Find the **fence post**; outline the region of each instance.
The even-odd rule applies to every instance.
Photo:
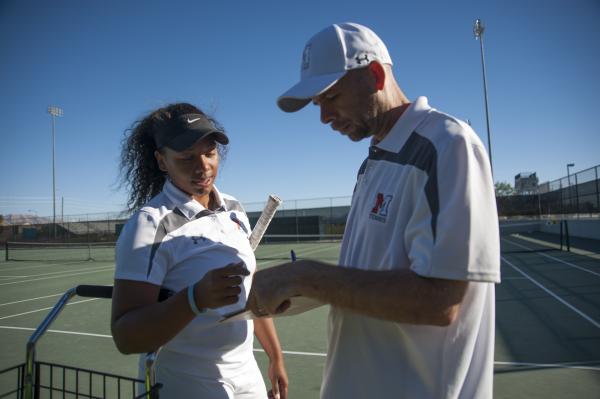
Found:
[[[333,232],[333,199],[334,198],[330,197],[330,204],[329,221],[328,225],[329,224],[327,232],[330,234],[334,233]]]
[[[299,241],[299,232],[298,213],[298,200],[295,200],[295,221],[296,239],[298,243]]]
[[[600,189],[598,189],[598,167],[597,165],[594,169],[594,171],[596,174],[596,212],[600,212]]]
[[[576,175],[575,173],[575,192],[576,208],[577,218],[579,218],[580,213],[579,204],[578,185],[577,173]]]
[[[559,181],[559,185],[560,201],[560,213],[564,215],[566,213],[565,210],[563,197],[564,197],[563,189],[562,184],[562,177]]]

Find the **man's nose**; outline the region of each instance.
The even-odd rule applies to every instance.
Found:
[[[324,124],[328,124],[334,121],[336,116],[333,107],[324,104],[320,104],[320,118],[322,123]]]

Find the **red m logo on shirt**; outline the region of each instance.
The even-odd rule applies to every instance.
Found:
[[[375,200],[375,204],[371,211],[371,215],[374,216],[374,215],[379,216],[374,219],[384,222],[386,217],[388,213],[389,206],[393,197],[392,195],[385,195],[382,193],[377,193]]]

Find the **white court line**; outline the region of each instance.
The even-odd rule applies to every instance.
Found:
[[[18,266],[11,269],[5,269],[0,266],[0,272],[25,271],[28,269],[35,269],[52,267],[61,266],[67,266],[76,265],[80,263],[86,263],[89,261],[62,261],[64,262],[56,261],[49,261],[42,264],[31,265],[25,266]],[[17,261],[20,262],[22,261]],[[40,261],[35,261],[38,262]]]
[[[47,332],[54,333],[72,335],[87,336],[105,338],[112,338],[112,335],[78,332],[58,330],[49,329]],[[16,330],[31,331],[35,331],[35,328],[22,327],[4,326],[0,326],[0,329]]]
[[[311,356],[326,357],[326,353],[305,352],[293,351],[284,351],[286,350],[282,351],[283,354],[294,355]],[[264,349],[254,348],[253,349],[254,352],[265,352]]]
[[[520,367],[525,367],[548,368],[559,368],[570,369],[585,370],[600,371],[600,367],[584,366],[577,365],[578,363],[571,364],[567,363],[535,363],[515,362],[511,362],[495,361],[494,364],[497,365],[513,366]]]
[[[0,317],[0,320],[9,319],[7,318],[12,318],[25,315],[43,311],[52,309],[54,306],[50,307],[48,307],[26,312]],[[93,298],[89,299],[73,302],[67,304],[67,306],[93,301],[97,300],[102,298]]]
[[[12,275],[8,275],[6,276],[0,276],[0,279],[7,279],[22,278],[26,278],[31,276],[20,276]]]
[[[39,274],[22,276],[15,276],[16,279],[16,277],[25,278],[33,278],[52,275],[65,274],[82,271],[96,270],[93,268],[87,267],[85,268],[68,270],[52,272]]]
[[[549,255],[542,253],[537,253],[540,255],[553,260],[557,262],[559,262],[569,266],[589,273],[597,276],[600,277],[600,273],[595,272],[591,270],[581,267],[571,263]],[[506,239],[502,239],[512,244],[521,247],[521,248],[533,251],[535,250],[518,243]]]
[[[36,300],[59,296],[64,294],[54,294],[50,295],[39,297],[22,300],[5,303],[0,304],[0,306],[5,306],[20,303]]]
[[[600,329],[600,323],[599,323],[572,305],[567,302],[563,299],[547,288],[540,283],[524,272],[519,268],[506,259],[505,257],[501,256],[501,259],[506,263],[512,267],[524,276],[537,286],[553,297],[566,306],[585,319],[596,327]]]
[[[514,362],[509,362],[495,361],[494,364],[498,365],[528,367],[557,368],[561,368],[581,370],[585,370],[600,371],[600,367],[582,366],[577,364],[594,363],[598,362],[566,363],[545,364]],[[112,339],[112,335],[104,334],[99,334],[79,332],[59,330],[53,330],[51,329],[46,332],[52,333],[72,335],[86,336]],[[321,357],[326,357],[326,353],[291,351],[284,350],[282,353],[288,355],[310,356]],[[7,326],[0,326],[0,329],[30,331],[35,331],[35,328]],[[264,349],[254,348],[253,351],[264,353]]]
[[[93,273],[105,271],[114,269],[113,266],[109,266],[111,267],[106,267],[93,270],[85,272],[75,273],[57,276],[38,278],[26,280],[17,281],[2,283],[0,283],[0,286],[16,284],[42,280],[53,279],[58,278],[69,277],[73,276]]]

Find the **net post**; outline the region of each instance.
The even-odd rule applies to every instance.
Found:
[[[565,220],[565,237],[567,249],[568,252],[570,252],[570,240],[568,226],[568,222],[569,221]]]
[[[90,242],[87,243],[88,255],[88,259],[86,260],[91,261],[93,260],[92,255],[92,249],[91,251],[92,246]]]
[[[560,240],[560,251],[564,250],[563,249],[564,234],[563,233],[563,226],[564,220],[560,220],[560,234],[559,232]]]
[[[9,262],[8,246],[8,241],[5,241],[5,261]]]

